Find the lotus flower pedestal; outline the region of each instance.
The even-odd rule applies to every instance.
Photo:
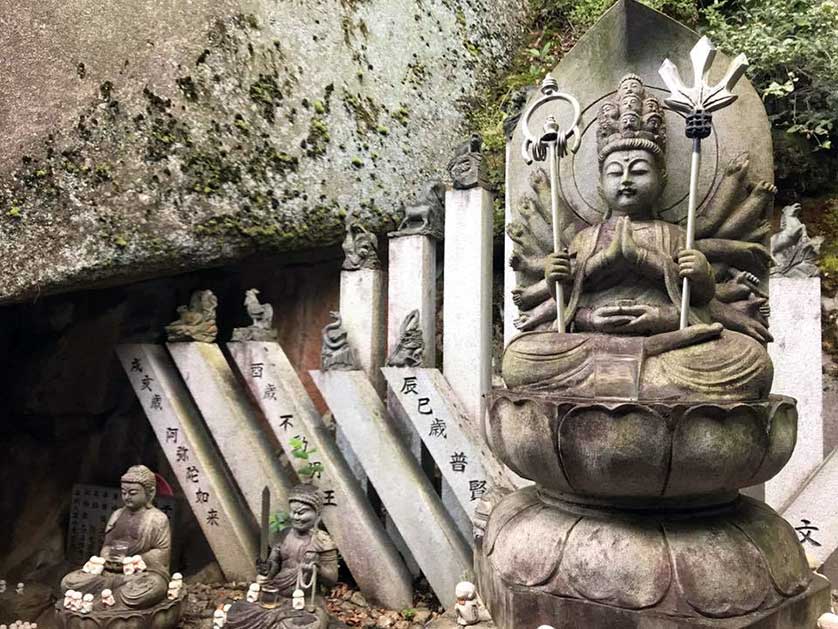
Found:
[[[515,472],[537,484],[504,497],[492,510],[476,552],[480,587],[497,625],[505,629],[551,625],[557,629],[714,627],[813,628],[819,615],[829,608],[829,583],[810,570],[794,529],[766,505],[739,494],[739,489],[765,481],[779,471],[791,455],[796,437],[797,412],[793,399],[773,396],[764,402],[720,404],[716,403],[609,402],[574,400],[549,394],[517,393],[500,388],[492,394],[489,425],[490,446]]]

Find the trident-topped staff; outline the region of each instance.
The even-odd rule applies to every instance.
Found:
[[[731,92],[746,70],[749,62],[744,54],[738,55],[731,63],[723,79],[712,88],[706,81],[717,51],[707,36],[700,39],[690,52],[694,75],[694,87],[688,88],[683,84],[676,65],[666,58],[658,72],[672,95],[665,100],[667,107],[686,116],[685,136],[693,141],[689,190],[686,235],[686,249],[693,249],[695,234],[695,222],[701,155],[701,140],[710,136],[712,129],[712,113],[732,104],[738,97]],[[680,318],[680,328],[684,330],[689,324],[690,286],[688,278],[684,278],[683,282]]]
[[[540,90],[542,95],[528,109],[522,119],[522,127],[524,135],[524,141],[522,145],[522,155],[527,164],[537,161],[549,160],[549,175],[551,187],[551,207],[554,253],[562,252],[561,232],[559,212],[559,160],[568,154],[568,150],[575,153],[579,147],[581,136],[579,125],[581,114],[580,106],[577,100],[571,95],[559,92],[557,81],[548,74],[543,81]],[[543,106],[554,101],[564,101],[573,107],[573,121],[568,131],[561,129],[554,115],[547,115],[541,135],[537,137],[530,132],[529,125],[530,117]],[[556,286],[557,330],[564,333],[564,302],[562,284],[557,281]],[[573,143],[569,144],[572,137]]]

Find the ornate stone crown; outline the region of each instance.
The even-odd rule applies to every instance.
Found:
[[[666,130],[662,107],[655,97],[647,95],[642,80],[636,74],[628,74],[621,79],[615,96],[603,104],[600,109],[597,122],[597,144],[599,160],[601,164],[608,155],[617,150],[646,150],[655,155],[662,166],[666,148]]]

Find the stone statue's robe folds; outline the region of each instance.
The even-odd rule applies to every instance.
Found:
[[[620,398],[654,400],[714,400],[737,401],[766,399],[770,391],[773,373],[768,353],[760,342],[744,334],[727,330],[708,338],[698,339],[678,330],[677,313],[682,298],[676,257],[685,244],[685,233],[679,226],[657,220],[631,222],[632,236],[639,247],[656,255],[656,260],[642,272],[621,258],[611,262],[602,262],[602,254],[614,236],[611,222],[581,230],[573,242],[570,250],[575,262],[575,273],[565,312],[572,333],[531,332],[515,337],[506,349],[503,358],[503,377],[508,387],[547,391],[574,398]],[[653,306],[668,314],[669,326],[652,335],[606,334],[590,330],[590,316],[598,308],[623,304]],[[706,304],[693,303],[690,316],[691,324],[711,323]]]
[[[128,576],[120,573],[106,571],[99,575],[89,574],[77,569],[63,578],[61,585],[62,591],[72,590],[93,594],[97,601],[103,589],[111,589],[118,606],[133,609],[144,609],[154,606],[165,598],[168,588],[171,545],[169,521],[165,514],[153,507],[132,511],[126,508],[120,508],[113,513],[107,525],[105,539],[100,555],[107,559],[115,546],[125,547],[125,556],[141,555],[147,567],[145,571]]]

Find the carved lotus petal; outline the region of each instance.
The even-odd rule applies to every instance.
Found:
[[[768,447],[765,422],[756,408],[744,405],[728,408],[706,405],[690,408],[680,420],[673,436],[672,455],[672,471],[666,494],[670,496],[693,495],[746,486],[763,459]]]
[[[774,585],[778,592],[786,596],[793,596],[805,590],[811,580],[812,576],[803,548],[797,541],[797,536],[790,524],[781,518],[770,517],[771,511],[765,504],[742,497],[742,507],[732,521],[761,551]]]
[[[797,429],[798,415],[796,405],[793,399],[785,397],[778,397],[773,402],[770,410],[769,421],[770,426],[768,450],[758,470],[748,484],[752,485],[764,482],[774,477],[786,464],[793,453],[797,438]]]
[[[661,601],[669,588],[672,576],[669,556],[663,534],[657,525],[602,520],[586,517],[579,522],[570,534],[560,571],[560,576],[585,598],[607,604],[632,609],[639,609],[652,606]]]
[[[668,472],[670,452],[670,432],[666,422],[661,416],[649,408],[637,405],[625,405],[614,409],[594,406],[578,407],[566,415],[559,428],[559,452],[570,483],[574,491],[588,495],[641,496],[660,495],[665,485]]]
[[[580,517],[560,511],[549,509],[540,504],[518,512],[508,521],[498,534],[492,557],[492,562],[504,580],[518,585],[529,586],[541,585],[547,582],[555,572],[561,560],[567,535],[577,522]]]
[[[499,502],[492,511],[492,515],[487,527],[483,545],[487,556],[492,554],[498,534],[507,524],[510,520],[524,510],[536,505],[541,504],[534,486],[512,493]]]
[[[700,520],[691,522],[664,524],[669,544],[675,560],[676,581],[683,597],[698,613],[712,617],[727,617],[743,615],[758,609],[773,590],[766,563],[760,552],[742,531],[732,525],[719,521]]]

